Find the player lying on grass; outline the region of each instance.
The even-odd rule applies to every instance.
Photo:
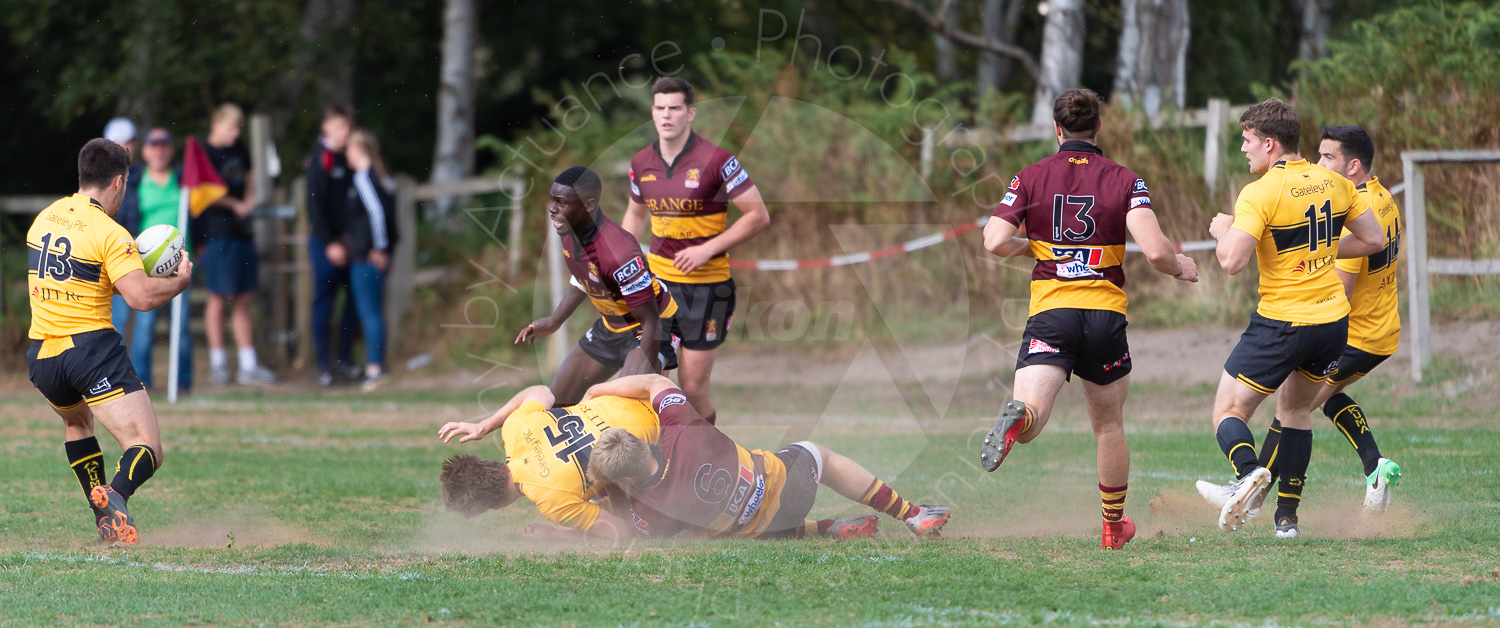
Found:
[[[614,483],[629,497],[632,521],[639,535],[661,538],[687,533],[710,537],[779,538],[827,535],[874,536],[878,518],[873,514],[846,521],[807,521],[820,483],[841,495],[894,517],[919,536],[936,536],[951,515],[949,507],[910,504],[859,464],[811,441],[795,443],[777,452],[745,449],[702,418],[672,381],[662,376],[646,375],[619,379],[595,386],[588,394],[650,400],[661,422],[660,440],[654,445],[623,429],[607,429],[594,446],[587,473],[594,484]]]
[[[1384,513],[1389,507],[1392,487],[1401,479],[1401,466],[1382,456],[1362,409],[1343,391],[1385,361],[1397,350],[1400,336],[1396,267],[1400,242],[1399,209],[1386,189],[1370,171],[1376,149],[1369,134],[1357,125],[1346,125],[1323,128],[1318,165],[1348,178],[1366,198],[1386,237],[1386,248],[1365,257],[1336,260],[1335,268],[1350,304],[1347,343],[1334,371],[1330,373],[1314,402],[1349,441],[1362,462],[1366,484],[1365,509]],[[1273,422],[1260,449],[1260,463],[1275,477],[1279,470],[1276,460],[1282,427],[1279,420]],[[1221,508],[1232,493],[1232,486],[1198,481],[1199,492],[1209,502]],[[1253,500],[1248,516],[1256,516],[1268,490],[1264,490]]]
[[[446,507],[470,517],[506,506],[526,495],[546,519],[563,526],[605,538],[630,537],[630,524],[590,500],[606,495],[604,488],[591,482],[586,474],[592,448],[605,429],[621,429],[649,442],[656,442],[660,432],[657,416],[644,401],[604,395],[564,408],[551,408],[555,399],[549,387],[538,385],[523,389],[491,416],[478,423],[448,422],[439,429],[439,436],[445,443],[458,436],[461,443],[479,440],[500,429],[506,462],[487,460],[471,455],[454,456],[444,463],[440,478]]]
[[[1132,364],[1127,341],[1123,262],[1127,232],[1133,237],[1154,269],[1182,281],[1197,282],[1197,269],[1192,259],[1177,253],[1155,218],[1146,182],[1138,175],[1104,156],[1095,141],[1102,124],[1102,101],[1091,90],[1071,89],[1058,96],[1053,107],[1058,153],[1020,171],[985,228],[985,247],[1002,257],[1025,256],[1037,259],[1032,275],[1030,311],[1016,365],[1014,399],[1007,404],[981,446],[981,463],[988,472],[998,468],[1016,443],[1027,443],[1037,437],[1046,425],[1058,392],[1072,374],[1082,378],[1089,416],[1096,439],[1098,483],[1102,504],[1102,548],[1118,549],[1135,535],[1134,523],[1124,512],[1129,470],[1129,452],[1123,428],[1123,412]],[[1026,239],[1013,237],[1024,224]]]
[[[557,404],[574,405],[590,385],[606,380],[617,372],[627,375],[660,372],[677,368],[676,344],[663,321],[676,313],[678,305],[666,287],[652,274],[634,237],[606,215],[599,206],[601,183],[597,173],[576,165],[559,174],[552,186],[547,210],[553,226],[561,238],[564,258],[575,290],[568,290],[552,315],[532,322],[517,335],[517,344],[555,333],[585,299],[589,299],[602,316],[582,337],[561,364],[551,386]]]

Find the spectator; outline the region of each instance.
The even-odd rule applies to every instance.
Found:
[[[131,234],[138,234],[140,214],[137,200],[133,192],[140,179],[142,170],[139,164],[133,163],[127,171],[126,184],[127,192],[122,200],[120,208],[114,219]],[[104,130],[104,137],[124,147],[134,160],[136,144],[136,128],[133,122],[126,118],[114,118],[109,121]],[[133,316],[134,312],[125,302],[124,297],[116,293],[112,298],[112,325],[124,339]]]
[[[204,152],[227,186],[227,195],[205,210],[195,225],[203,239],[199,264],[207,277],[209,295],[205,311],[206,329],[210,350],[211,382],[217,385],[227,384],[230,380],[223,328],[223,315],[226,304],[231,307],[231,325],[238,351],[238,372],[236,380],[240,385],[257,386],[273,383],[277,380],[270,371],[259,365],[252,337],[251,307],[258,284],[258,261],[250,221],[254,207],[251,199],[251,156],[240,140],[243,112],[238,106],[227,102],[214,110]]]
[[[366,355],[363,390],[374,390],[385,378],[386,328],[383,316],[384,280],[390,267],[392,253],[398,236],[393,196],[394,182],[390,179],[382,158],[378,141],[370,131],[361,129],[353,132],[349,139],[346,155],[349,167],[354,173],[345,208],[343,242],[347,251],[353,301],[365,339]]]
[[[172,137],[166,129],[154,128],[147,134],[141,154],[145,162],[144,174],[126,188],[126,199],[139,207],[139,229],[130,231],[136,235],[148,228],[163,224],[177,226],[181,202],[181,169],[173,165],[174,150]],[[159,314],[170,317],[172,302],[159,309],[136,313],[134,329],[127,344],[130,359],[141,381],[148,389],[152,387],[152,356],[156,324]],[[192,356],[189,318],[185,310],[178,322],[180,338],[178,349],[178,389],[184,393],[192,388]],[[190,287],[181,292],[185,308],[190,298]],[[184,228],[186,243],[191,254],[191,239]],[[124,330],[117,327],[123,338]]]
[[[321,129],[322,133],[304,165],[307,191],[308,244],[314,284],[312,319],[312,337],[322,386],[332,386],[337,379],[358,380],[362,374],[351,356],[357,320],[350,293],[350,273],[347,251],[343,242],[346,198],[351,188],[352,174],[344,154],[354,120],[353,108],[343,104],[332,104],[325,108]],[[338,291],[346,295],[339,326],[337,371],[330,356],[329,328]]]

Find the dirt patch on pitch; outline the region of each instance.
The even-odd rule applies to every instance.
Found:
[[[328,541],[319,538],[307,531],[286,524],[272,517],[268,512],[258,509],[239,509],[220,512],[198,519],[178,523],[156,530],[143,531],[140,545],[155,547],[214,548],[257,546],[275,546],[294,543],[308,543],[318,545],[328,545]]]

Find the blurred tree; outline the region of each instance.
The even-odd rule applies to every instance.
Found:
[[[983,0],[981,11],[981,36],[988,40],[1014,44],[1017,26],[1025,0]],[[987,50],[979,50],[975,82],[976,92],[983,97],[992,91],[1000,91],[1009,78],[1011,67],[1011,58]]]
[[[439,77],[438,104],[436,119],[437,134],[430,181],[435,182],[457,181],[471,174],[474,166],[475,120],[475,91],[476,9],[474,0],[447,0],[444,16],[441,71]],[[454,199],[446,197],[438,200],[436,206],[438,218],[447,217]]]
[[[1138,103],[1148,115],[1156,115],[1164,105],[1183,109],[1186,97],[1186,60],[1191,30],[1187,0],[1122,0],[1122,27],[1117,58],[1117,70],[1113,85],[1113,98],[1128,107]]]
[[[1046,20],[1040,57],[1040,70],[1036,86],[1032,120],[1033,125],[1051,124],[1052,120],[1053,101],[1061,92],[1079,85],[1083,66],[1083,49],[1085,40],[1084,0],[1050,0],[1047,4]]]

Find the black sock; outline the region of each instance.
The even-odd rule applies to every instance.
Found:
[[[1242,478],[1260,465],[1254,446],[1253,435],[1244,421],[1235,417],[1229,417],[1221,421],[1217,430],[1217,440],[1222,451],[1234,466],[1237,479]]]
[[[1285,516],[1295,519],[1305,482],[1306,471],[1310,460],[1313,438],[1313,431],[1291,428],[1283,428],[1278,457],[1281,474],[1278,491],[1276,518],[1278,522]]]
[[[86,497],[91,493],[92,488],[106,483],[106,474],[103,464],[103,455],[96,437],[92,437],[71,441],[65,441],[65,450],[71,467]]]
[[[1260,451],[1260,465],[1266,468],[1271,472],[1274,478],[1278,472],[1277,458],[1278,448],[1281,438],[1281,431],[1282,427],[1278,418],[1273,420],[1263,441]]]
[[[1381,454],[1361,408],[1347,394],[1339,393],[1330,398],[1323,406],[1322,411],[1341,431],[1354,447],[1363,464],[1364,472],[1366,476],[1374,472],[1380,458]]]
[[[110,485],[115,491],[128,500],[140,486],[152,477],[157,467],[157,458],[155,454],[149,447],[142,445],[136,445],[127,449],[120,458],[114,478]]]

